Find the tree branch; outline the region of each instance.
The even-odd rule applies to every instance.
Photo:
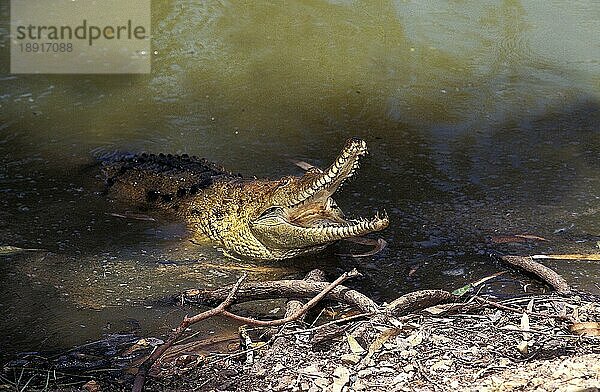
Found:
[[[506,263],[512,266],[517,267],[533,274],[553,287],[559,294],[567,294],[571,292],[571,288],[564,278],[551,269],[535,261],[531,257],[515,256],[502,256],[501,259]]]
[[[402,296],[393,301],[385,308],[385,312],[389,315],[394,316],[398,316],[422,309],[442,303],[458,300],[458,297],[444,290],[421,290],[409,293]]]
[[[323,282],[314,282],[302,280],[279,280],[281,281],[259,282],[245,283],[240,288],[236,296],[236,303],[258,300],[268,299],[289,298],[312,298],[326,288],[329,283]],[[329,292],[326,298],[350,305],[354,306],[365,313],[373,313],[379,311],[380,307],[370,298],[359,292],[340,285]],[[184,300],[192,303],[205,304],[215,304],[224,299],[231,287],[226,287],[221,289],[211,290],[200,290],[196,289],[188,290],[182,294]]]
[[[325,297],[331,291],[345,281],[351,278],[362,275],[354,268],[352,271],[344,273],[333,282],[328,284],[325,288],[299,309],[298,309],[292,314],[281,319],[266,321],[258,320],[241,316],[225,311],[222,312],[222,316],[224,316],[245,324],[257,326],[269,327],[278,326],[298,319]]]
[[[184,318],[180,325],[171,334],[167,341],[156,348],[148,358],[138,367],[138,371],[135,378],[132,392],[142,392],[146,377],[150,369],[157,360],[163,355],[166,350],[174,344],[174,343],[189,326],[202,320],[212,317],[221,313],[234,302],[236,293],[243,281],[246,279],[247,275],[245,274],[238,279],[238,281],[231,288],[227,296],[217,307],[198,314],[190,318],[186,316]]]

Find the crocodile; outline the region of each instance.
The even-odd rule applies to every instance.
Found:
[[[194,239],[199,240],[207,239],[218,242],[228,254],[255,259],[281,260],[319,251],[338,240],[361,236],[385,229],[390,221],[385,211],[370,218],[347,219],[332,197],[344,182],[353,176],[358,167],[360,158],[368,153],[365,140],[353,138],[348,140],[333,163],[326,169],[310,168],[301,176],[287,176],[277,180],[261,179],[246,179],[204,159],[186,155],[144,154],[129,155],[103,163],[104,178],[110,192],[132,201],[169,210],[185,221],[191,230]]]

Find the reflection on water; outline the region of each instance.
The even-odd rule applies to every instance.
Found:
[[[600,235],[598,198],[600,186],[600,48],[594,38],[600,35],[600,10],[593,1],[500,1],[427,3],[414,1],[197,2],[182,0],[153,3],[153,72],[149,75],[8,75],[7,3],[0,4],[0,69],[0,242],[50,251],[0,258],[0,308],[8,317],[0,321],[0,329],[13,341],[0,343],[3,351],[64,347],[97,337],[111,325],[112,330],[139,328],[148,333],[165,332],[185,311],[159,301],[185,287],[219,285],[234,280],[245,267],[253,280],[297,276],[314,267],[324,268],[332,276],[356,265],[365,275],[353,284],[383,301],[415,288],[456,288],[500,269],[489,253],[592,252]],[[371,152],[355,179],[336,198],[347,214],[369,216],[378,208],[389,212],[392,226],[381,234],[390,244],[383,253],[366,259],[341,258],[339,245],[313,257],[276,264],[244,264],[226,258],[216,249],[188,244],[183,226],[159,218],[154,222],[118,218],[110,214],[128,209],[104,197],[93,158],[114,150],[186,153],[207,157],[243,174],[273,177],[300,172],[288,159],[301,159],[321,167],[328,165],[349,135],[367,139]],[[580,288],[597,291],[598,264],[558,262],[552,265]],[[493,245],[488,240],[494,235],[530,233],[547,238],[548,242]],[[489,285],[488,291],[502,296],[523,290],[514,274]]]

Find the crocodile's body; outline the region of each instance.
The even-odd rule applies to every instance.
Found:
[[[319,250],[340,239],[358,236],[384,229],[388,224],[388,218],[377,216],[370,220],[347,221],[331,197],[342,182],[352,175],[358,164],[359,156],[366,154],[366,143],[357,139],[351,139],[334,162],[325,172],[313,168],[300,177],[285,177],[279,180],[253,179],[247,180],[203,159],[188,156],[154,155],[143,154],[126,157],[103,165],[107,183],[114,192],[133,201],[154,204],[173,211],[187,222],[194,234],[220,242],[227,251],[243,256],[260,259],[283,259]]]

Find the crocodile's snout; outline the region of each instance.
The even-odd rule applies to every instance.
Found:
[[[329,244],[341,239],[359,236],[382,230],[388,226],[389,219],[386,213],[376,215],[370,219],[363,218],[347,220],[333,199],[333,195],[345,181],[352,177],[359,166],[359,159],[368,153],[366,141],[354,138],[347,141],[343,149],[335,160],[325,171],[313,170],[306,173],[303,177],[290,181],[276,191],[271,204],[283,206],[253,220],[251,226],[253,234],[274,254],[284,255],[285,258],[294,253],[300,254],[320,249]]]

